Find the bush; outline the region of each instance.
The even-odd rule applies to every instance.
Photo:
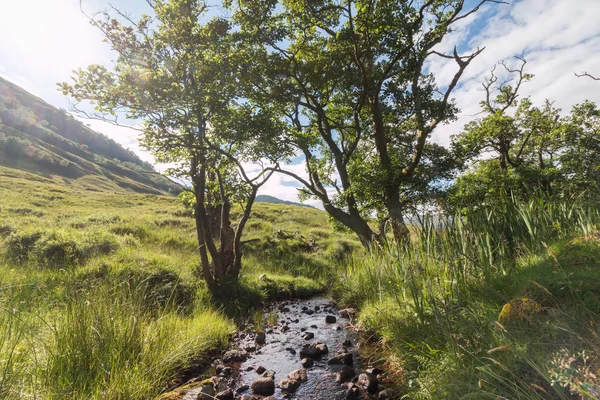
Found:
[[[9,236],[5,243],[5,255],[9,261],[17,264],[21,264],[27,262],[36,243],[43,235],[39,232],[28,232],[20,234],[14,233]]]

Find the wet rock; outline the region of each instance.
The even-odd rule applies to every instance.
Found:
[[[352,353],[343,353],[333,357],[328,360],[328,365],[344,364],[347,365],[352,366],[353,364],[353,357]]]
[[[325,322],[328,323],[335,323],[337,320],[335,316],[331,315],[327,315],[325,319]]]
[[[310,326],[310,328],[315,329],[319,328],[318,327],[318,326],[314,324]]]
[[[232,368],[230,367],[223,367],[219,375],[226,376],[230,376],[232,372]]]
[[[345,395],[345,399],[348,400],[356,400],[360,398],[360,389],[354,384],[353,383],[349,383],[347,387],[348,387],[348,390]]]
[[[301,365],[305,368],[310,368],[314,365],[314,361],[310,358],[303,358],[301,362]]]
[[[255,339],[255,343],[259,345],[264,345],[266,341],[266,335],[264,331],[258,331],[256,334]]]
[[[274,379],[275,375],[275,371],[271,370],[267,370],[262,373],[262,377]]]
[[[350,319],[354,318],[357,314],[357,310],[353,308],[347,308],[339,311],[339,315],[344,318],[348,318]]]
[[[235,362],[242,362],[248,359],[249,355],[246,351],[234,350],[230,350],[225,353],[223,357],[223,361],[226,363]]]
[[[289,352],[293,355],[294,355],[296,354],[296,350],[294,348],[288,347],[284,349]]]
[[[232,389],[230,388],[227,389],[222,391],[218,393],[217,392],[216,399],[219,400],[234,400],[234,393]]]
[[[259,377],[252,383],[251,387],[252,393],[265,396],[270,396],[274,394],[275,390],[275,383],[272,377]]]
[[[261,374],[263,374],[266,370],[266,368],[262,366],[257,366],[255,369],[256,373]]]
[[[304,332],[304,334],[302,336],[304,340],[309,340],[313,339],[315,335],[314,334],[313,332]]]
[[[314,343],[310,344],[305,344],[300,350],[300,356],[303,358],[307,357],[312,359],[318,358],[324,354],[328,353],[328,349],[326,345],[322,343]]]
[[[240,400],[253,400],[257,399],[255,397],[248,394],[245,394],[238,399]]]
[[[236,393],[240,393],[245,391],[249,389],[250,387],[246,384],[244,384],[242,385],[236,389]]]
[[[342,382],[346,382],[353,378],[356,374],[353,368],[347,365],[343,365],[341,369],[336,373],[336,381],[342,383]]]
[[[263,398],[263,400],[276,400],[278,399],[274,396],[270,396]]]
[[[292,379],[283,379],[283,380],[279,382],[279,387],[280,387],[282,391],[287,392],[289,393],[294,392],[298,389],[301,383],[300,381]]]
[[[289,373],[288,376],[289,379],[294,380],[301,382],[306,382],[308,378],[307,370],[305,369],[299,369]]]
[[[308,329],[306,327],[302,327],[300,330],[302,331],[300,332],[304,332]]]
[[[343,346],[348,347],[353,347],[353,343],[349,340],[345,340],[342,344]]]
[[[376,376],[372,374],[368,373],[361,373],[358,378],[357,385],[361,388],[366,390],[371,393],[377,392],[376,391],[378,387],[378,380]]]
[[[251,353],[256,351],[256,346],[251,344],[248,344],[244,346],[244,351],[248,353]]]
[[[246,366],[246,371],[251,371],[255,369],[256,368],[252,366],[248,366],[247,368]]]

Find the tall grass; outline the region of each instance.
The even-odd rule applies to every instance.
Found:
[[[365,257],[355,257],[340,273],[341,277],[334,293],[342,302],[362,308],[360,321],[364,328],[378,334],[392,354],[400,358],[407,371],[406,398],[455,399],[472,392],[474,398],[547,399],[571,398],[565,385],[561,386],[547,372],[552,358],[564,347],[573,353],[579,345],[597,352],[600,347],[590,345],[595,332],[588,330],[591,312],[588,292],[600,289],[600,284],[583,286],[596,272],[574,271],[567,266],[558,266],[557,256],[547,244],[580,235],[589,236],[600,229],[600,214],[597,205],[574,201],[552,201],[541,197],[523,203],[507,198],[501,208],[471,210],[468,214],[439,217],[421,216],[410,245],[400,246],[388,244],[373,250]],[[510,329],[496,322],[503,304],[520,304],[531,305],[531,310],[523,306]],[[532,323],[538,316],[538,311],[558,308],[576,312],[578,318],[568,320],[556,318],[554,311],[545,328]],[[575,263],[590,260],[585,248],[567,247],[569,251],[581,251]],[[534,300],[516,300],[520,296],[535,296]],[[600,247],[590,251],[596,257],[600,257]],[[547,252],[546,256],[540,257],[540,252]]]

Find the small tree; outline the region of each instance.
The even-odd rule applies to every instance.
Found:
[[[213,294],[223,293],[225,281],[238,278],[241,266],[241,236],[258,190],[273,172],[265,169],[251,177],[244,165],[264,161],[274,163],[286,153],[285,141],[278,139],[285,131],[272,116],[270,108],[257,104],[258,98],[246,95],[243,90],[253,83],[253,76],[240,73],[239,66],[247,63],[253,57],[232,32],[230,23],[218,17],[205,22],[208,6],[199,0],[171,0],[166,1],[149,1],[155,16],[144,15],[137,21],[117,9],[112,13],[102,13],[92,17],[92,22],[99,28],[118,55],[111,72],[104,66],[94,65],[76,71],[72,83],[58,84],[64,94],[74,97],[76,102],[86,99],[91,101],[97,110],[96,117],[105,119],[124,111],[128,118],[142,119],[141,144],[152,152],[158,162],[178,164],[169,174],[190,181],[195,198],[195,220],[202,275]],[[243,211],[240,221],[233,228],[230,218],[233,203],[240,203]]]

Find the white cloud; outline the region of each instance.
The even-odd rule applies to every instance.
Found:
[[[576,2],[560,0],[520,0],[509,6],[495,6],[496,14],[490,17],[481,31],[469,40],[468,45],[471,51],[479,47],[486,47],[485,51],[470,64],[464,75],[460,87],[452,94],[462,112],[459,121],[438,128],[434,133],[433,140],[441,144],[448,144],[450,135],[458,132],[479,110],[478,104],[483,98],[480,89],[485,76],[498,61],[507,60],[516,55],[524,55],[528,62],[525,71],[536,75],[534,80],[522,86],[521,97],[530,96],[535,103],[542,103],[546,97],[567,113],[572,106],[587,99],[600,103],[600,84],[574,76],[574,71],[600,72],[600,26],[597,22],[597,17],[600,13],[600,3],[596,0],[580,0]],[[447,85],[456,69],[454,65],[437,61],[430,65],[439,85]],[[453,33],[441,44],[446,48],[460,38]]]

